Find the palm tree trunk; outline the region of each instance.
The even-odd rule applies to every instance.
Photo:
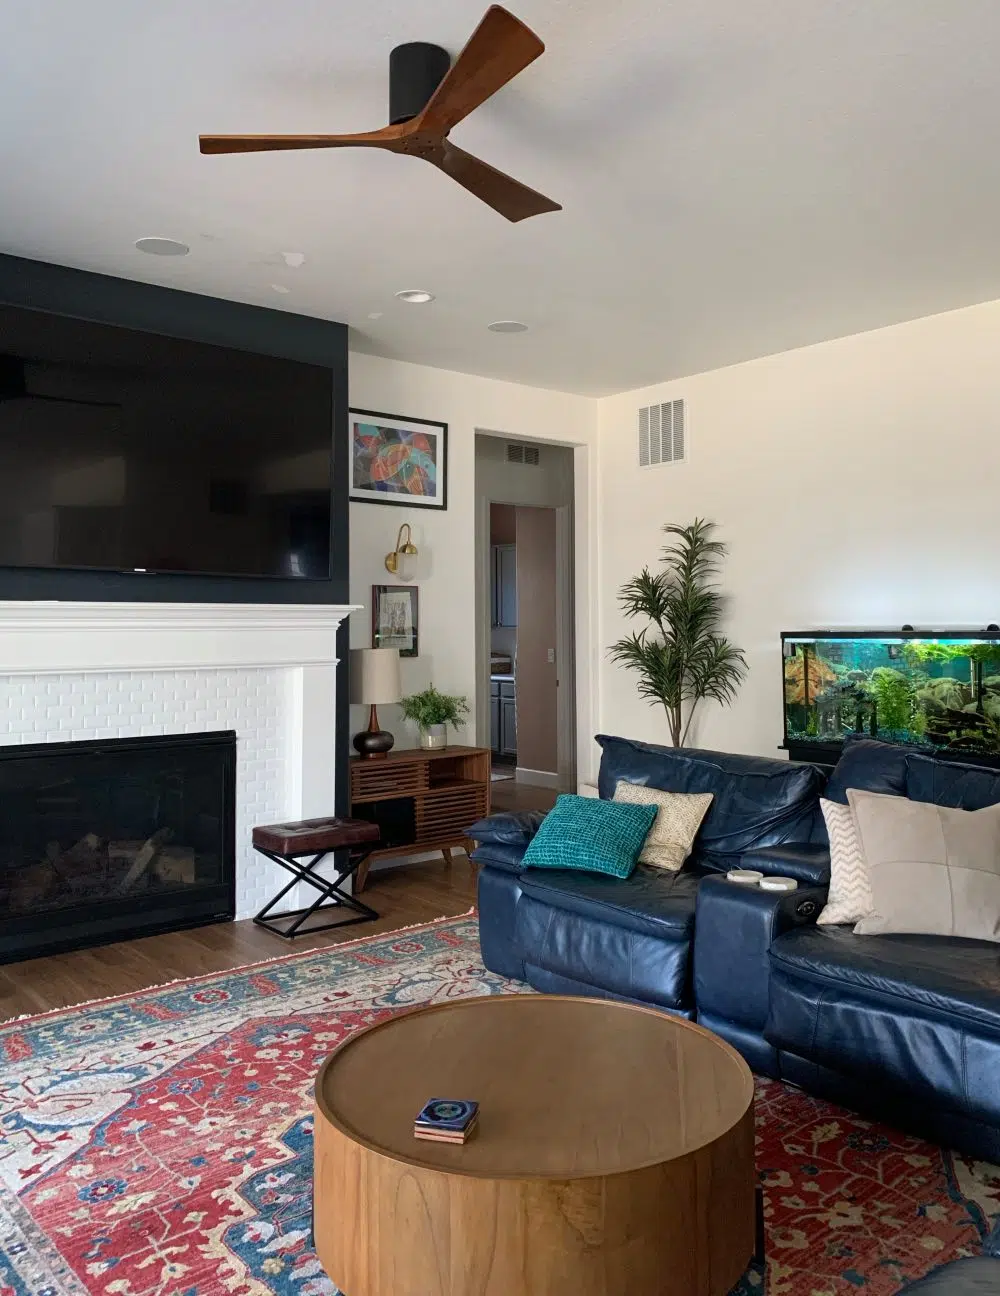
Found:
[[[682,723],[681,708],[679,704],[675,705],[664,704],[668,720],[672,745],[675,747],[681,747],[682,727]]]

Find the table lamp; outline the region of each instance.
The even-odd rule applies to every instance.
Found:
[[[370,706],[368,729],[355,735],[352,743],[361,757],[369,759],[385,756],[394,745],[394,737],[390,732],[380,730],[376,705],[396,703],[402,697],[399,650],[395,648],[366,648],[350,650],[350,681],[351,703]]]

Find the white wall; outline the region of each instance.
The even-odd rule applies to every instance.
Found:
[[[537,466],[506,462],[507,437],[481,435],[477,438],[475,451],[476,489],[485,501],[535,507],[554,507],[573,504],[573,455],[560,447],[539,446],[539,461]],[[596,425],[596,401],[578,397],[587,408],[591,423]]]
[[[443,421],[448,424],[448,509],[441,511],[352,503],[350,511],[351,549],[351,602],[365,605],[350,621],[353,647],[369,646],[371,585],[393,582],[383,566],[384,555],[393,548],[398,525],[409,521],[419,553],[412,582],[419,585],[419,658],[402,661],[404,690],[413,692],[432,682],[443,691],[467,696],[474,716],[477,685],[475,582],[476,485],[476,432],[490,431],[511,436],[578,446],[577,471],[589,494],[589,455],[596,439],[597,405],[592,399],[355,353],[350,356],[350,399],[352,406],[398,415]],[[588,589],[591,582],[590,520],[585,507],[577,570],[578,588]],[[415,745],[418,733],[401,721],[396,706],[378,710],[381,724],[395,733],[398,746]],[[579,705],[587,718],[583,731],[593,731],[588,687]],[[367,723],[363,708],[352,708],[352,733]],[[474,742],[473,722],[458,739]]]
[[[599,402],[598,503],[599,564],[595,704],[600,729],[654,741],[668,741],[665,719],[638,698],[633,677],[607,661],[605,648],[627,628],[614,598],[619,585],[659,555],[662,523],[708,516],[731,547],[722,585],[732,596],[728,632],[747,654],[751,672],[733,709],[706,704],[693,741],[711,748],[774,755],[782,738],[780,630],[823,627],[980,626],[1000,619],[1000,301],[607,398]],[[637,468],[637,409],[679,396],[687,401],[690,462],[644,469]]]

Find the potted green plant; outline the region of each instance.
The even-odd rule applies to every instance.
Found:
[[[420,744],[422,748],[431,749],[447,746],[447,724],[456,727],[462,723],[470,708],[465,697],[446,695],[440,692],[431,684],[428,688],[419,693],[402,698],[400,705],[404,718],[416,722],[420,730]]]
[[[646,620],[644,628],[615,642],[610,649],[611,659],[639,675],[638,690],[643,699],[664,706],[673,746],[684,746],[699,702],[707,698],[723,705],[732,704],[748,668],[743,653],[719,632],[724,614],[724,598],[716,587],[716,576],[727,546],[711,537],[716,524],[697,518],[689,525],[666,524],[662,530],[673,539],[662,550],[660,570],[654,574],[647,568],[620,589],[619,600],[624,616]]]

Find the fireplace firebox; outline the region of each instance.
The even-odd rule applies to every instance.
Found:
[[[235,806],[236,734],[226,732],[0,747],[0,963],[111,941],[232,919],[235,914]]]

